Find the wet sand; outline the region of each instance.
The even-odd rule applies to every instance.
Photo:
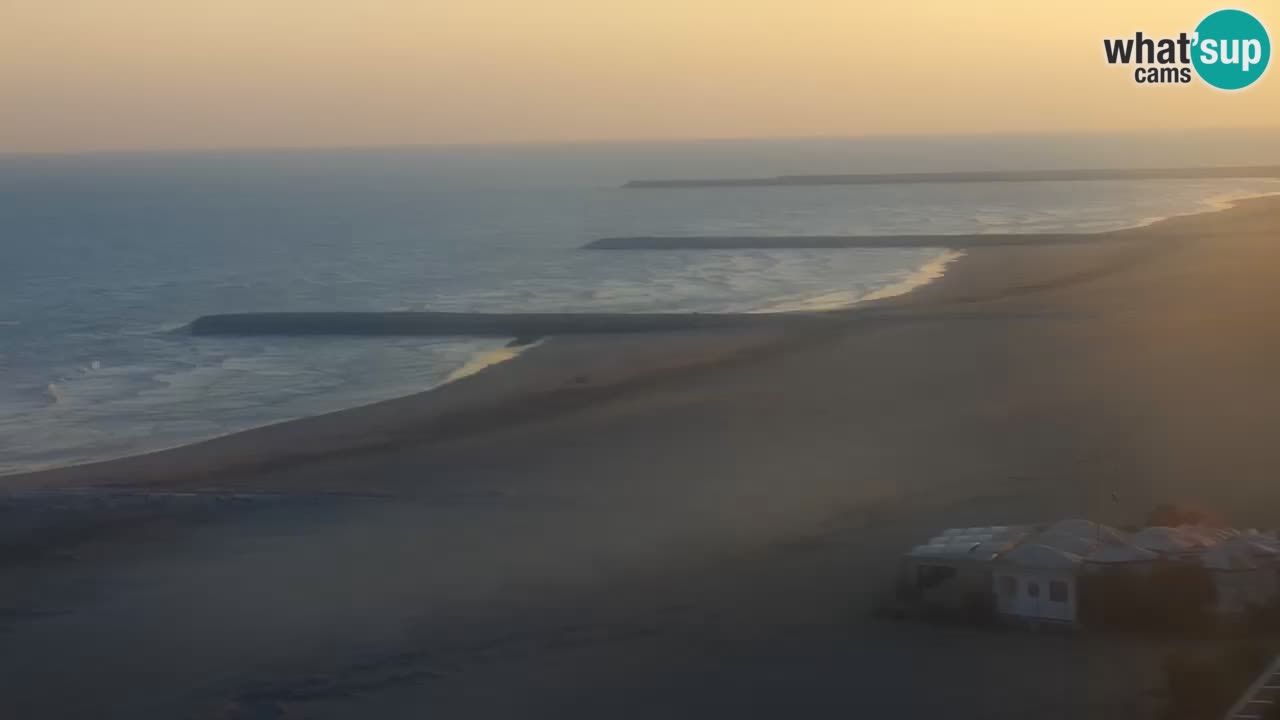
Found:
[[[813,328],[557,340],[434,393],[242,434],[167,453],[4,480],[25,492],[80,486],[214,492],[208,503],[183,504],[88,532],[47,533],[0,572],[0,700],[14,717],[776,717],[780,715],[1127,718],[1149,714],[1158,704],[1160,647],[1130,639],[939,628],[875,620],[870,611],[892,582],[898,553],[937,527],[1089,516],[1115,523],[1136,522],[1156,502],[1197,501],[1244,525],[1279,525],[1280,394],[1274,376],[1280,364],[1280,200],[1270,198],[1111,236],[1100,244],[970,249],[938,282]]]

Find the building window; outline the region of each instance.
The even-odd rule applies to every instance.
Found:
[[[1035,598],[1039,598],[1040,591],[1039,584],[1035,582],[1031,582],[1027,584],[1027,593],[1029,597]]]
[[[1049,581],[1049,597],[1051,601],[1064,603],[1068,601],[1069,593],[1068,586],[1066,582],[1058,580]]]
[[[1017,582],[1014,577],[1006,576],[999,576],[999,595],[1006,597],[1012,597],[1016,596],[1017,586]]]
[[[929,589],[941,584],[946,581],[955,576],[957,571],[955,567],[943,566],[922,565],[917,567],[917,587],[920,589]]]

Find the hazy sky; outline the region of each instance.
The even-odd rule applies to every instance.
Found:
[[[1188,31],[1210,11],[1233,5],[1254,12],[1280,41],[1280,5],[1256,0],[1244,4],[1187,0],[1043,2],[1036,0],[184,0],[0,0],[0,152],[264,146],[361,145],[529,141],[995,132],[1280,125],[1280,69],[1274,67],[1252,88],[1232,95],[1195,86],[1136,86],[1128,69],[1105,65],[1102,37]]]

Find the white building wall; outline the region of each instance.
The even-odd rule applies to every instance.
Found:
[[[1028,571],[1012,568],[1004,568],[993,572],[993,585],[998,609],[1001,614],[1028,619],[1075,622],[1077,618],[1078,597],[1076,579],[1073,572]]]
[[[1216,609],[1222,613],[1240,613],[1252,607],[1264,606],[1274,601],[1277,595],[1276,577],[1274,571],[1269,567],[1242,571],[1211,571],[1210,575],[1213,580],[1216,597]]]

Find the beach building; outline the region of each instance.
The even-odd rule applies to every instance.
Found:
[[[1123,546],[1123,534],[1113,528],[1086,520],[1066,519],[1047,526],[996,560],[993,578],[998,612],[1005,617],[1024,620],[1075,623],[1078,617],[1079,577],[1087,560],[1092,560],[1103,550]]]
[[[1078,591],[1076,579],[1082,558],[1076,554],[1038,542],[1028,542],[1013,549],[995,563],[993,577],[998,613],[1008,618],[1071,623],[1076,621]]]
[[[931,610],[974,613],[986,609],[1009,621],[1071,625],[1080,622],[1082,577],[1120,578],[1137,592],[1154,583],[1158,571],[1191,574],[1209,581],[1213,612],[1228,616],[1280,601],[1280,541],[1274,533],[1200,526],[1148,527],[1129,532],[1082,519],[1069,519],[1046,525],[1006,525],[947,529],[904,555],[898,593],[898,600]],[[1095,590],[1092,600],[1106,599]]]
[[[1201,556],[1201,562],[1208,571],[1214,587],[1218,612],[1226,614],[1243,612],[1252,607],[1263,606],[1280,596],[1280,565],[1277,561],[1280,550],[1275,543],[1258,537],[1242,534],[1230,538],[1225,541],[1207,549]]]
[[[1020,543],[1034,529],[1030,526],[1000,526],[948,528],[904,555],[898,591],[899,599],[922,607],[947,611],[971,611],[990,607],[992,565],[995,560]]]
[[[1097,573],[1120,570],[1133,574],[1150,574],[1160,558],[1160,554],[1125,542],[1124,544],[1104,544],[1094,549],[1083,561],[1081,569],[1082,573]]]

